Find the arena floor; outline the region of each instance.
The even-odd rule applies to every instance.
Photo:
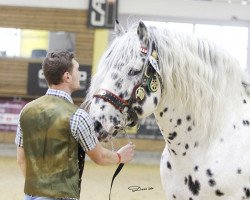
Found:
[[[134,164],[126,164],[120,173],[115,179],[112,191],[111,200],[165,200],[160,178],[159,169],[159,165],[146,165],[138,164],[132,163]],[[91,161],[87,161],[85,167],[85,172],[84,172],[81,196],[81,200],[108,200],[109,189],[110,187],[111,179],[116,168],[116,166],[99,166],[95,164]],[[0,157],[0,200],[23,200],[23,184],[24,180],[18,167],[16,161],[15,157]],[[131,186],[137,186],[142,189],[146,189],[148,190],[134,191],[127,189]]]

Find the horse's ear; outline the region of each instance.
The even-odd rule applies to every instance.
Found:
[[[118,20],[116,20],[115,23],[115,32],[117,36],[123,35],[125,32],[123,28],[120,24]]]
[[[144,48],[148,48],[149,40],[148,31],[145,25],[142,21],[140,21],[137,29],[137,34],[141,43],[141,47]]]

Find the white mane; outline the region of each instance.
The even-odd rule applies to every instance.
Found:
[[[183,109],[188,108],[192,111],[196,119],[200,120],[196,122],[207,126],[212,125],[222,117],[225,105],[229,105],[238,99],[241,90],[244,73],[239,64],[238,61],[221,48],[212,43],[207,40],[194,37],[190,35],[174,32],[169,30],[165,27],[160,28],[152,28],[152,34],[157,44],[159,55],[159,64],[162,68],[164,87],[165,87],[162,102],[173,102],[177,99],[179,99],[183,108]]]
[[[197,38],[193,36],[171,31],[166,27],[148,27],[149,35],[150,39],[155,41],[159,56],[159,65],[161,69],[164,89],[160,105],[164,106],[165,102],[175,102],[176,99],[180,100],[180,105],[183,109],[188,108],[192,111],[196,119],[199,119],[198,123],[211,125],[221,117],[223,111],[221,108],[226,104],[230,105],[230,101],[236,101],[240,93],[242,86],[242,82],[247,83],[249,88],[249,81],[243,79],[244,73],[236,59],[235,59],[222,49],[207,40]],[[111,69],[114,63],[118,62],[133,66],[132,62],[138,59],[140,45],[138,37],[136,33],[136,26],[133,26],[127,33],[116,38],[111,45],[102,58],[99,65],[97,74],[93,77],[91,86],[85,102],[91,101],[93,94],[98,90],[106,75]],[[213,117],[215,112],[218,114],[216,119]],[[104,59],[108,57],[105,62]]]

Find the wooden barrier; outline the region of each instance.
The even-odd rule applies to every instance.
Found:
[[[58,31],[72,32],[76,34],[76,41],[75,52],[77,59],[80,64],[92,65],[93,49],[94,30],[87,28],[87,10],[56,9],[52,8],[39,8],[23,7],[1,6],[0,9],[0,27],[27,29],[39,30]],[[34,59],[10,58],[0,58],[0,96],[28,96],[27,91],[27,70],[29,62],[34,62]],[[37,60],[37,62],[41,62],[41,60]]]

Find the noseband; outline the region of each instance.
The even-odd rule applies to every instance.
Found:
[[[135,111],[132,107],[133,99],[132,97],[127,101],[123,99],[111,92],[107,90],[103,89],[101,89],[97,94],[93,95],[94,97],[103,99],[103,100],[108,102],[111,104],[122,113],[127,113],[129,116],[133,121],[129,126],[134,126],[136,125],[138,121],[138,117]]]
[[[145,97],[146,92],[145,91],[145,87],[146,89],[147,87],[150,92],[156,92],[158,89],[157,73],[156,72],[152,72],[152,62],[148,60],[150,60],[150,56],[154,57],[158,64],[158,58],[157,51],[153,50],[151,54],[152,55],[147,56],[147,58],[144,64],[143,75],[141,82],[135,86],[132,92],[131,97],[127,100],[125,100],[111,92],[105,89],[100,89],[97,94],[94,94],[93,97],[99,98],[110,103],[111,104],[118,110],[122,113],[127,113],[130,118],[132,119],[132,124],[131,122],[128,126],[132,127],[136,125],[138,122],[138,115],[137,115],[135,110],[132,108],[132,104],[138,102],[142,101]],[[148,55],[148,51],[146,48],[142,48],[140,49],[141,53]],[[161,79],[159,76],[160,83],[162,86],[161,82]]]

